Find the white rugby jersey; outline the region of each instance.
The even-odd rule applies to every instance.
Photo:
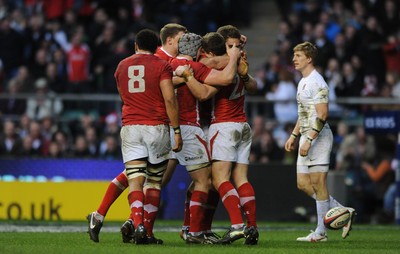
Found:
[[[314,69],[307,77],[304,77],[299,81],[297,89],[298,114],[298,118],[300,129],[300,133],[304,134],[311,129],[312,124],[317,116],[317,113],[315,107],[316,104],[324,103],[328,103],[329,92],[329,88],[327,84],[321,75]]]

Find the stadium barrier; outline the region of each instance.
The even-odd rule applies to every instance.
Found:
[[[96,210],[110,181],[122,171],[124,165],[119,161],[89,160],[72,160],[25,159],[21,160],[0,160],[0,220],[7,220],[81,221],[90,212]],[[303,220],[315,210],[315,202],[296,188],[296,172],[294,166],[283,165],[279,164],[263,165],[250,165],[249,178],[255,188],[257,203],[257,216],[259,220],[278,221],[284,221]],[[162,219],[182,219],[186,189],[191,181],[184,167],[178,166],[170,183],[162,192],[162,204],[159,216]],[[129,214],[126,190],[113,205],[106,216],[108,221],[124,221]],[[344,195],[340,195],[340,191],[344,190],[344,176],[332,171],[328,180],[330,189],[340,202]],[[227,220],[228,216],[220,201],[215,217],[216,220]]]

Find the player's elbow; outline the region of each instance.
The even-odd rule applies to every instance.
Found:
[[[210,97],[209,93],[203,93],[201,94],[197,96],[196,96],[198,101],[202,102],[208,100],[211,96]]]

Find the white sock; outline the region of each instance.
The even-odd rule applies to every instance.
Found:
[[[104,216],[100,214],[96,211],[94,217],[98,220],[102,222],[104,221]]]
[[[331,196],[329,194],[329,208],[340,207],[344,207],[344,206]],[[316,195],[315,192],[312,196],[312,198],[316,200]]]
[[[325,215],[328,211],[329,209],[329,205],[330,201],[328,200],[316,200],[317,214],[318,221],[317,219],[318,224],[317,226],[316,233],[318,233],[322,235],[326,233],[326,230],[324,224],[323,219]]]
[[[331,196],[329,196],[329,208],[340,207],[344,207],[344,206]]]

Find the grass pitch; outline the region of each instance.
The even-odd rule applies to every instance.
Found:
[[[164,240],[164,245],[138,245],[122,243],[119,227],[123,223],[105,223],[102,230],[99,243],[90,242],[87,232],[87,224],[83,222],[69,223],[36,223],[32,224],[20,223],[0,222],[0,253],[4,254],[13,253],[45,253],[50,254],[55,253],[59,254],[70,253],[89,253],[100,254],[104,253],[133,254],[147,253],[154,254],[166,254],[170,253],[177,254],[212,254],[227,253],[231,254],[276,253],[302,254],[317,253],[350,253],[355,254],[360,253],[364,254],[371,253],[400,253],[400,226],[387,226],[355,225],[349,237],[343,241],[341,237],[341,230],[335,231],[328,231],[329,238],[328,242],[314,243],[295,242],[296,238],[307,234],[315,225],[309,223],[305,224],[295,223],[271,223],[265,222],[259,223],[260,235],[259,245],[253,246],[246,246],[243,239],[237,241],[230,245],[187,245],[179,237],[180,222],[172,221],[157,221],[156,236]],[[217,233],[223,234],[223,228],[228,226],[229,222],[217,222],[213,224]]]

